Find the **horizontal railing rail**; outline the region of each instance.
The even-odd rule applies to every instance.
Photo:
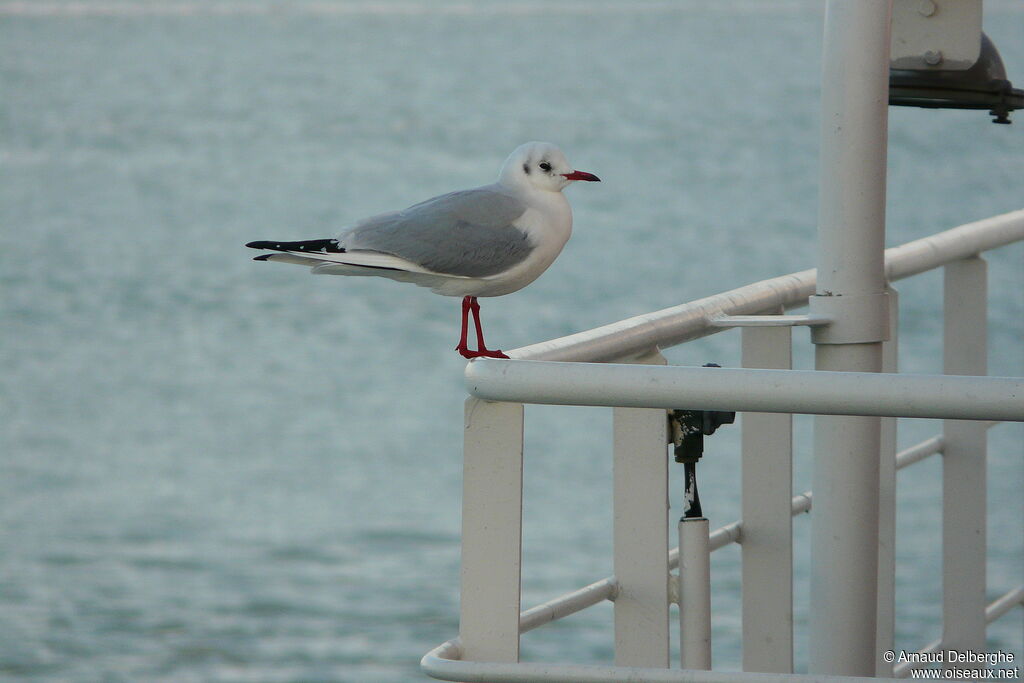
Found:
[[[985,611],[985,619],[987,623],[992,623],[1019,605],[1024,605],[1024,584],[1007,592],[997,599],[989,603]],[[913,662],[904,662],[894,667],[894,675],[898,678],[906,678],[911,676],[911,671],[915,668],[920,668],[920,664],[916,667]],[[943,642],[941,639],[932,642],[917,652],[922,655],[937,652],[943,648]]]
[[[861,683],[866,679],[855,677],[785,674],[722,672],[695,670],[669,670],[640,667],[611,667],[557,664],[536,664],[461,661],[461,646],[457,638],[441,644],[421,659],[421,670],[436,679],[469,683],[620,683],[625,680],[634,683],[811,683]],[[1019,605],[1024,605],[1024,585],[1007,592],[989,604],[985,612],[986,622],[991,623]],[[876,678],[871,680],[887,680],[894,681],[910,677],[913,665],[905,661],[894,668],[894,679]],[[942,648],[942,640],[931,643],[918,652],[922,655],[936,652]],[[605,591],[613,590],[615,585],[601,581]]]
[[[433,678],[466,683],[727,683],[864,683],[865,679],[856,677],[791,674],[750,673],[691,670],[673,670],[642,667],[462,661],[459,642],[452,640],[437,647],[421,659],[421,670]],[[900,679],[873,679],[896,681]]]
[[[629,364],[473,359],[465,370],[467,390],[475,397],[493,401],[564,405],[850,415],[955,419],[1024,421],[1024,378],[951,375],[915,375],[909,374],[635,365]]]
[[[530,664],[462,661],[460,640],[454,639],[441,644],[421,658],[421,670],[436,679],[469,683],[620,683],[625,680],[634,683],[812,683],[863,683],[865,678],[821,675],[718,672],[699,670],[669,670],[640,667],[611,667],[558,664]],[[985,611],[985,619],[989,624],[1018,606],[1024,605],[1024,585],[1007,592],[989,604]],[[894,668],[894,678],[876,678],[871,680],[887,680],[894,681],[910,677],[913,665],[907,661]],[[937,640],[918,651],[922,655],[938,652],[943,646],[942,641]],[[601,582],[605,591],[614,589],[614,584],[606,584],[607,579]],[[951,680],[940,678],[931,680]]]

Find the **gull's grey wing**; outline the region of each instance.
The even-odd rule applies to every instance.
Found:
[[[488,186],[442,195],[400,211],[365,219],[340,237],[341,246],[350,251],[369,250],[394,255],[422,266],[434,272],[467,277],[487,277],[504,271],[525,259],[534,248],[527,235],[512,224],[526,211],[526,205],[516,198]]]

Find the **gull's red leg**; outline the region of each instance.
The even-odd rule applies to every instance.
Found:
[[[485,345],[480,316],[480,308],[476,297],[470,297],[470,310],[473,315],[478,345],[477,356],[508,359],[508,356],[499,350],[488,350]]]
[[[461,334],[459,344],[454,348],[464,357],[469,358],[473,357],[467,346],[468,320],[470,309],[475,297],[465,296],[462,302]]]
[[[467,296],[463,298],[462,307],[461,337],[456,349],[465,358],[487,357],[496,358],[509,358],[499,350],[489,350],[485,347],[479,312],[479,305],[475,296]],[[471,311],[473,315],[479,349],[475,351],[468,349],[467,339],[468,333],[468,318]]]
[[[480,307],[476,297],[472,297],[470,308],[473,318],[477,341],[478,350],[482,351],[486,351],[486,347],[484,339],[480,317]]]

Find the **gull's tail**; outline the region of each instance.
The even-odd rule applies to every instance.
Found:
[[[436,273],[408,260],[389,254],[367,250],[346,250],[335,238],[298,241],[255,241],[245,244],[250,248],[271,250],[275,252],[258,256],[253,260],[280,262],[309,266],[314,274],[355,275],[375,275],[434,288],[450,280],[461,280],[467,278]]]
[[[298,241],[272,241],[266,240],[249,242],[245,245],[250,248],[271,250],[275,253],[259,255],[253,259],[257,261],[285,262],[313,267],[322,266],[346,266],[358,268],[417,270],[422,271],[423,269],[396,257],[378,252],[366,251],[350,252],[340,245],[338,239],[319,239]]]

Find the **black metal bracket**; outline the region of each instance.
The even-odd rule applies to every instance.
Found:
[[[731,411],[674,410],[669,412],[669,418],[675,461],[684,465],[685,493],[684,518],[698,518],[703,516],[698,493],[695,468],[704,451],[704,437],[712,435],[721,425],[734,423],[736,413]],[[703,367],[722,367],[713,363],[708,363]]]

